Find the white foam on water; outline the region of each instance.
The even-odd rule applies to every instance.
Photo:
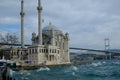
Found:
[[[27,73],[29,72],[25,70],[21,70],[20,73],[22,75]]]
[[[28,71],[27,75],[31,75],[30,71],[29,73]]]
[[[75,66],[73,66],[72,69],[73,71],[77,71],[79,69]]]
[[[72,75],[75,76],[75,72],[72,72]]]
[[[102,65],[102,63],[100,62],[96,63],[92,63],[92,65],[96,67]]]
[[[113,62],[113,64],[115,64],[119,65],[120,63],[120,62]]]
[[[37,72],[42,71],[50,71],[50,68],[47,67],[43,68],[44,67],[37,69]]]
[[[65,73],[70,72],[74,72],[72,71],[77,72],[78,70],[78,68],[76,66],[72,66],[64,70]]]
[[[26,77],[25,76],[25,80],[28,80],[30,78]]]
[[[101,63],[106,64],[106,62],[104,61]]]
[[[65,68],[64,73],[66,73],[70,72],[70,68],[66,69]]]

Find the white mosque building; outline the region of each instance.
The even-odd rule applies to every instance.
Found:
[[[38,34],[37,36],[35,32],[32,33],[32,46],[30,46],[27,48],[28,54],[28,61],[32,64],[39,64],[37,65],[42,64],[46,65],[57,64],[63,64],[70,63],[69,52],[69,34],[67,33],[63,34],[63,32],[56,27],[50,22],[47,26],[42,29],[42,15],[41,17],[42,11],[41,0],[38,0],[38,9],[37,7],[38,11]]]
[[[46,65],[57,64],[63,64],[70,63],[69,52],[69,34],[67,33],[63,34],[63,32],[56,27],[50,23],[49,24],[49,25],[43,28],[42,31],[42,38],[43,36],[42,41],[43,41],[42,45],[38,45],[38,36],[35,35],[37,34],[33,32],[32,35],[32,46],[31,46],[27,48],[28,50],[28,62],[29,60],[31,64],[42,64]]]
[[[31,42],[32,40],[32,45],[26,48],[24,46],[24,14],[25,16],[24,9],[24,0],[21,0],[21,14],[20,12],[21,18],[21,48],[12,49],[9,51],[8,52],[10,56],[11,61],[12,60],[15,60],[19,62],[21,61],[23,62],[27,61],[28,63],[26,64],[31,65],[50,65],[61,64],[65,64],[70,63],[69,48],[69,35],[70,34],[66,33],[65,34],[50,22],[49,23],[48,25],[42,28],[42,15],[41,17],[42,11],[41,0],[38,0],[38,8],[37,6],[38,14],[38,34],[37,36],[35,32],[32,33]]]

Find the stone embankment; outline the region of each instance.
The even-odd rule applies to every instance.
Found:
[[[17,66],[13,68],[12,69],[16,71],[23,70],[32,70],[37,69],[41,67],[51,67],[62,66],[66,66],[79,65],[91,64],[93,62],[73,62],[65,64],[61,64],[47,65],[38,65],[24,66]]]

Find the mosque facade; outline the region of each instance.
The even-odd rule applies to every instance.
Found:
[[[50,22],[49,23],[47,26],[42,29],[42,11],[43,9],[41,4],[41,0],[38,0],[38,8],[37,6],[38,14],[38,34],[37,36],[35,32],[32,33],[32,46],[30,46],[27,48],[28,54],[28,60],[30,64],[37,64],[37,65],[41,64],[46,65],[59,64],[63,64],[70,63],[69,52],[69,35],[68,33],[62,34],[64,33],[60,30]]]
[[[31,46],[27,48],[28,50],[28,62],[29,60],[31,64],[42,64],[46,65],[57,64],[63,64],[70,63],[69,52],[69,34],[67,33],[63,34],[63,32],[53,25],[52,25],[51,21],[48,25],[49,26],[44,27],[42,31],[43,32],[42,35],[43,39],[41,40],[43,41],[42,45],[38,45],[38,35],[37,37],[35,32],[32,33],[32,46]]]

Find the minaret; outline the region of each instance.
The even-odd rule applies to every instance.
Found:
[[[54,31],[55,30],[51,29],[51,43],[54,47],[55,46],[55,42],[54,35]],[[52,23],[50,22],[49,21],[49,26],[52,27]]]
[[[41,0],[38,0],[38,8],[37,6],[38,14],[38,44],[41,45],[42,45],[42,11]]]
[[[20,11],[21,19],[21,48],[24,48],[24,14],[25,16],[24,9],[24,0],[21,0],[21,13]]]

